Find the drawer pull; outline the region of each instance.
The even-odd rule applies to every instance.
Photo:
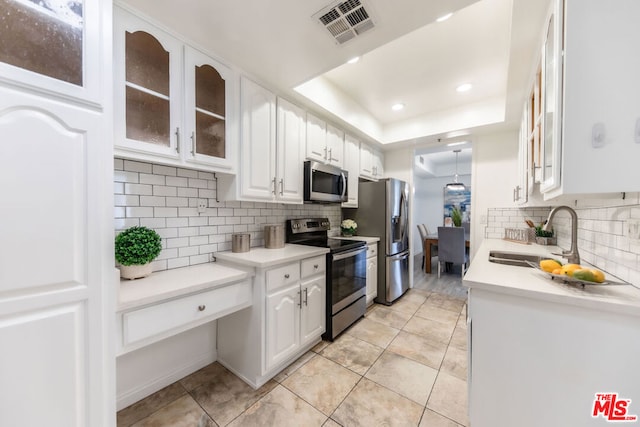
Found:
[[[284,275],[285,279],[289,279],[290,277],[290,273],[289,275],[288,273]]]
[[[317,270],[319,267],[318,263],[317,265],[316,263],[314,266],[314,270],[315,268]]]
[[[199,305],[198,308],[199,311],[204,311],[206,308],[206,306],[204,305]]]

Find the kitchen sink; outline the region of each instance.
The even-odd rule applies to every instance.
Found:
[[[535,264],[539,264],[539,262],[543,259],[549,258],[540,255],[516,252],[500,251],[490,251],[489,256],[489,261],[491,262],[508,265],[527,267],[531,267],[527,262],[531,262]]]

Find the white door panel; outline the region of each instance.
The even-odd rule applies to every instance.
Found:
[[[0,111],[0,125],[5,143],[0,144],[0,182],[14,184],[4,186],[1,233],[6,244],[0,245],[0,298],[4,293],[24,292],[31,288],[54,286],[58,289],[85,283],[86,229],[86,135],[82,131],[70,129],[49,113],[30,108]],[[21,159],[27,159],[31,167],[15,163]]]
[[[81,303],[66,306],[28,313],[18,316],[6,317],[0,320],[0,340],[2,347],[0,354],[0,377],[2,381],[0,388],[0,425],[5,426],[19,425],[28,426],[86,426],[85,416],[86,394],[88,387],[85,371],[85,312]]]

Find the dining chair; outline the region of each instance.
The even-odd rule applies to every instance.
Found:
[[[424,271],[426,254],[424,248],[425,240],[428,235],[428,230],[424,224],[418,224],[417,227],[419,231],[421,237],[421,241],[423,253],[422,262],[422,271],[423,269]]]
[[[469,258],[466,252],[465,237],[465,230],[461,227],[438,227],[438,278],[441,276],[442,263],[461,264],[461,276],[464,277],[469,260]]]

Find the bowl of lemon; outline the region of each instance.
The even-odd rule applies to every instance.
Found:
[[[548,274],[551,278],[568,283],[579,284],[583,286],[588,285],[594,285],[615,284],[612,282],[607,281],[605,275],[601,270],[576,264],[564,264],[555,259],[543,259],[537,264],[528,261],[529,265]]]

